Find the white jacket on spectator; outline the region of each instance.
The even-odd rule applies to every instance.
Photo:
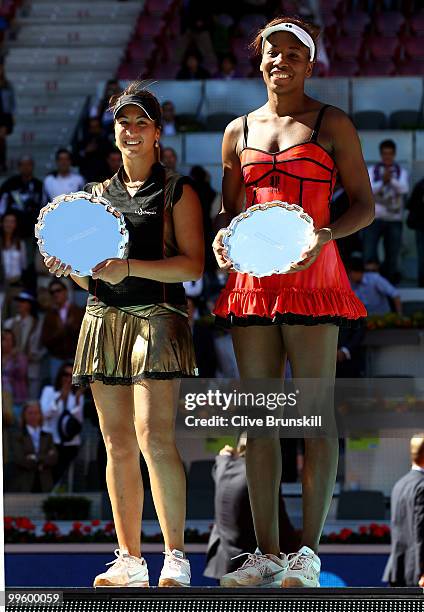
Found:
[[[42,391],[40,402],[44,420],[43,430],[51,434],[55,444],[61,444],[61,440],[58,431],[58,421],[64,409],[64,402],[60,398],[61,392],[55,390],[53,386],[45,386]],[[72,392],[68,397],[67,406],[68,411],[77,419],[82,423],[83,421],[83,414],[84,396],[80,395],[78,400]],[[63,443],[64,446],[76,446],[81,444],[81,436],[77,435],[71,441]]]
[[[406,169],[395,163],[390,167],[391,175],[391,179],[388,183],[384,183],[383,177],[385,166],[380,163],[369,167],[368,169],[371,185],[375,198],[375,218],[387,221],[401,221],[404,204],[404,197],[409,191],[409,177]]]
[[[43,183],[43,203],[44,205],[51,201],[56,197],[63,194],[68,194],[82,190],[86,182],[84,178],[80,174],[74,173],[70,173],[65,176],[54,173],[46,176]]]

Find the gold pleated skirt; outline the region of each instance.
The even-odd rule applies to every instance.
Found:
[[[88,306],[81,326],[73,371],[73,384],[85,386],[92,382],[97,381],[113,385],[130,385],[141,383],[145,378],[165,379],[197,376],[197,371],[192,337],[187,317],[164,305],[134,306],[117,308],[100,304]]]

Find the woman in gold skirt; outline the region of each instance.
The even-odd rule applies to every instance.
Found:
[[[129,252],[127,260],[109,259],[98,264],[93,270],[92,277],[80,278],[72,275],[70,266],[53,257],[45,260],[51,274],[71,276],[76,283],[89,291],[86,313],[81,328],[74,366],[73,383],[91,386],[107,454],[106,480],[112,508],[119,547],[109,569],[95,578],[93,586],[149,586],[147,564],[141,556],[140,543],[143,491],[139,460],[140,450],[148,466],[154,503],[165,542],[165,560],[158,586],[190,586],[190,567],[184,553],[184,534],[186,491],[184,470],[175,443],[175,423],[174,408],[179,378],[197,374],[191,336],[187,318],[183,281],[198,279],[202,276],[204,253],[200,202],[187,179],[166,170],[159,162],[159,141],[161,130],[161,109],[158,100],[138,82],[133,82],[121,95],[111,98],[116,143],[122,154],[124,164],[111,179],[99,184],[88,184],[85,190],[108,199],[115,208],[123,213],[129,233]]]

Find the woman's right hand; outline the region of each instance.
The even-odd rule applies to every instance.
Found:
[[[220,269],[229,271],[233,268],[233,263],[227,256],[227,252],[223,243],[223,238],[227,231],[227,228],[222,228],[224,229],[219,230],[212,244],[212,246],[215,256],[217,262]]]
[[[53,256],[43,258],[44,262],[50,273],[54,274],[58,277],[64,276],[67,277],[72,271],[71,266],[64,263],[59,259]]]

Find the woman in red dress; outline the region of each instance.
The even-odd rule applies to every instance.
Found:
[[[286,359],[289,359],[294,378],[334,379],[339,325],[359,325],[366,315],[365,308],[352,291],[334,240],[351,234],[370,224],[374,217],[374,202],[358,136],[348,116],[340,109],[323,104],[304,94],[304,81],[312,75],[316,53],[317,29],[301,20],[283,17],[274,20],[259,32],[253,44],[256,53],[262,56],[260,68],[268,91],[268,102],[262,107],[230,123],[226,129],[223,142],[223,208],[218,218],[221,227],[225,227],[245,206],[277,200],[299,204],[314,219],[314,240],[298,262],[293,263],[290,273],[261,278],[233,272],[222,243],[223,230],[219,230],[213,245],[219,266],[232,272],[214,308],[218,321],[230,327],[241,378],[278,378],[283,376]],[[338,438],[323,437],[305,439],[305,460],[303,474],[303,540],[299,552],[289,558],[279,555],[278,518],[278,493],[281,477],[281,456],[279,439],[248,439],[246,458],[248,483],[258,548],[240,569],[223,577],[220,583],[225,586],[319,586],[320,561],[316,552],[333,493],[338,461]],[[350,200],[350,209],[335,222],[330,224],[330,204],[337,171]]]

